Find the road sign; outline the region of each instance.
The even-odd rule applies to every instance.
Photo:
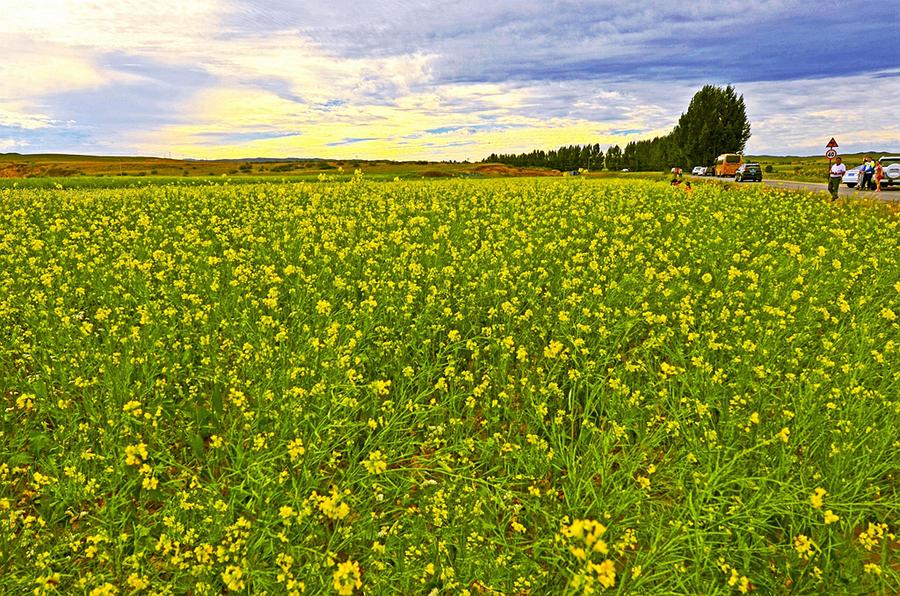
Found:
[[[837,156],[837,152],[833,149],[828,149],[825,153],[825,157],[830,160],[835,158]]]
[[[835,139],[833,136],[826,146],[826,148],[830,148],[829,149],[833,148],[838,147],[838,144]]]

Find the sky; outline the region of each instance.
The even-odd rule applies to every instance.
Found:
[[[864,16],[858,3],[839,1],[742,0],[629,2],[598,0],[387,1],[373,0],[0,0],[0,42],[6,50],[0,71],[0,152],[170,156],[179,158],[310,157],[422,160],[480,160],[489,154],[549,149],[566,144],[620,144],[669,132],[700,86],[733,84],[745,100],[752,128],[747,154],[819,154],[834,136],[841,152],[900,149],[900,0],[881,0]]]

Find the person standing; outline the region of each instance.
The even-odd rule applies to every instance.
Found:
[[[878,160],[875,165],[875,169],[874,176],[876,187],[875,192],[881,192],[881,187],[882,181],[884,177],[884,172],[883,167],[880,160]]]
[[[835,162],[832,166],[830,171],[829,178],[828,189],[832,197],[832,202],[838,198],[838,193],[842,179],[847,170],[845,165],[842,162],[842,157],[837,157]]]
[[[866,156],[862,165],[859,171],[861,175],[860,182],[858,186],[859,190],[870,190],[875,169],[874,164],[869,156]]]

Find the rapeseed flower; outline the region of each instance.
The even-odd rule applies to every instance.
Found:
[[[228,565],[221,574],[222,580],[226,587],[231,591],[237,591],[241,590],[245,587],[246,583],[243,570],[241,567],[234,565]]]
[[[21,548],[5,552],[4,590],[14,593],[60,590],[89,593],[108,582],[121,592],[214,594],[222,590],[295,594],[346,591],[370,593],[533,593],[549,585],[595,594],[618,588],[636,593],[676,592],[689,585],[742,593],[823,592],[848,584],[888,589],[895,537],[880,520],[897,505],[886,464],[900,443],[889,431],[900,423],[896,406],[900,233],[897,214],[852,204],[838,209],[781,190],[696,188],[703,201],[674,202],[668,189],[647,181],[543,180],[282,183],[240,184],[229,178],[199,185],[191,176],[176,185],[113,189],[0,189],[0,397],[9,423],[0,432],[0,524]],[[783,525],[797,529],[782,543],[772,543],[770,507],[781,488],[810,486],[842,485],[841,498],[803,488],[797,498],[821,525],[798,509]],[[563,519],[555,536],[544,523],[564,510],[612,513],[582,520]],[[710,564],[706,547],[713,544],[742,567]],[[872,524],[844,527],[835,505]],[[668,505],[693,502],[691,516]],[[664,539],[666,549],[641,552]]]
[[[801,558],[808,560],[813,553],[815,548],[813,543],[805,534],[798,534],[794,539],[794,549]]]
[[[822,507],[824,500],[824,498],[827,494],[827,490],[820,488],[816,488],[813,493],[810,497],[810,502],[813,508],[818,509]]]
[[[333,574],[333,588],[340,596],[349,596],[353,594],[354,590],[362,588],[361,571],[358,563],[350,560],[338,564],[337,568]]]
[[[139,443],[134,445],[130,445],[125,448],[125,460],[126,464],[139,467],[146,461],[149,456],[145,443]]]
[[[363,461],[363,464],[369,474],[376,475],[385,472],[387,468],[387,464],[381,451],[379,450],[375,450],[370,453],[367,459]]]

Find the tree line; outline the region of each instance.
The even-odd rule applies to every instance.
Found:
[[[486,163],[499,163],[519,167],[543,167],[561,170],[576,170],[582,168],[598,170],[604,167],[605,156],[598,143],[590,145],[571,145],[548,151],[540,150],[534,150],[529,153],[515,154],[492,154],[482,161]]]
[[[617,145],[608,148],[604,155],[599,145],[570,145],[549,151],[537,150],[520,154],[492,154],[483,161],[522,167],[544,167],[562,170],[574,170],[582,168],[593,170],[605,169],[613,171],[625,168],[634,171],[647,171],[664,170],[674,167],[689,168],[696,165],[712,165],[717,156],[724,153],[741,153],[751,135],[743,96],[738,96],[731,84],[723,88],[707,84],[694,95],[686,112],[682,113],[677,124],[669,134],[651,139],[628,142],[623,150]]]

